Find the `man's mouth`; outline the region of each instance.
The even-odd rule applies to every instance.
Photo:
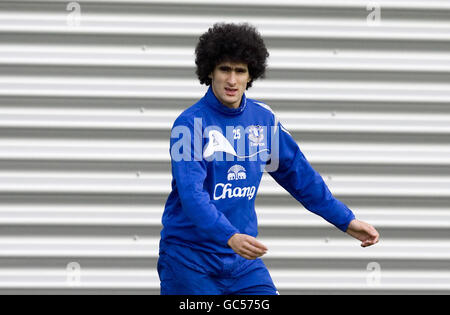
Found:
[[[225,89],[225,93],[229,96],[235,96],[237,93],[238,89],[234,88],[230,88],[226,87]]]

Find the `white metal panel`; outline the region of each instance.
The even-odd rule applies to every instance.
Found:
[[[450,20],[448,0],[436,1],[280,0],[219,1],[203,0],[80,0],[81,15],[74,25],[67,1],[43,1],[0,1],[0,293],[56,292],[79,293],[117,292],[158,294],[159,288],[156,266],[161,216],[170,186],[169,140],[171,123],[179,113],[203,95],[207,89],[195,80],[194,49],[198,36],[217,21],[246,21],[258,26],[270,51],[268,78],[256,82],[246,95],[269,104],[298,142],[309,161],[319,170],[331,191],[354,211],[357,217],[374,225],[381,232],[380,244],[364,249],[354,240],[303,208],[268,176],[264,175],[256,203],[262,241],[270,248],[265,260],[280,293],[450,293]],[[379,8],[379,21],[369,18]]]

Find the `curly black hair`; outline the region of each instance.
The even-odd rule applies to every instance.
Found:
[[[225,61],[236,62],[241,62],[247,64],[249,70],[250,80],[247,84],[247,89],[252,86],[253,81],[259,78],[264,78],[267,65],[266,61],[269,54],[262,38],[256,28],[246,23],[239,24],[229,23],[215,23],[208,31],[201,35],[195,50],[196,56],[195,62],[197,67],[196,72],[201,84],[211,85],[212,80],[208,77],[218,64]]]

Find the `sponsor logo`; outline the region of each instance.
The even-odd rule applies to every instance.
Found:
[[[256,192],[256,188],[255,186],[247,187],[232,187],[232,183],[222,184],[224,183],[219,183],[215,185],[214,194],[214,200],[228,199],[235,198],[247,197],[249,201],[250,200],[254,197]]]
[[[233,165],[228,171],[227,177],[228,181],[237,180],[246,179],[246,172],[245,168],[240,165]]]
[[[226,199],[231,198],[239,198],[246,197],[250,200],[255,197],[256,190],[256,186],[242,187],[233,187],[231,183],[224,184],[219,182],[215,187],[214,192],[214,200]],[[246,179],[247,177],[245,168],[240,165],[236,164],[229,169],[227,173],[227,181],[237,181]]]

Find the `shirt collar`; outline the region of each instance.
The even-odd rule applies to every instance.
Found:
[[[247,100],[245,94],[246,93],[243,93],[240,105],[238,108],[230,108],[221,103],[217,98],[214,93],[212,89],[212,86],[209,86],[208,90],[204,96],[209,106],[222,113],[228,115],[238,115],[242,113],[245,109],[247,104]]]

